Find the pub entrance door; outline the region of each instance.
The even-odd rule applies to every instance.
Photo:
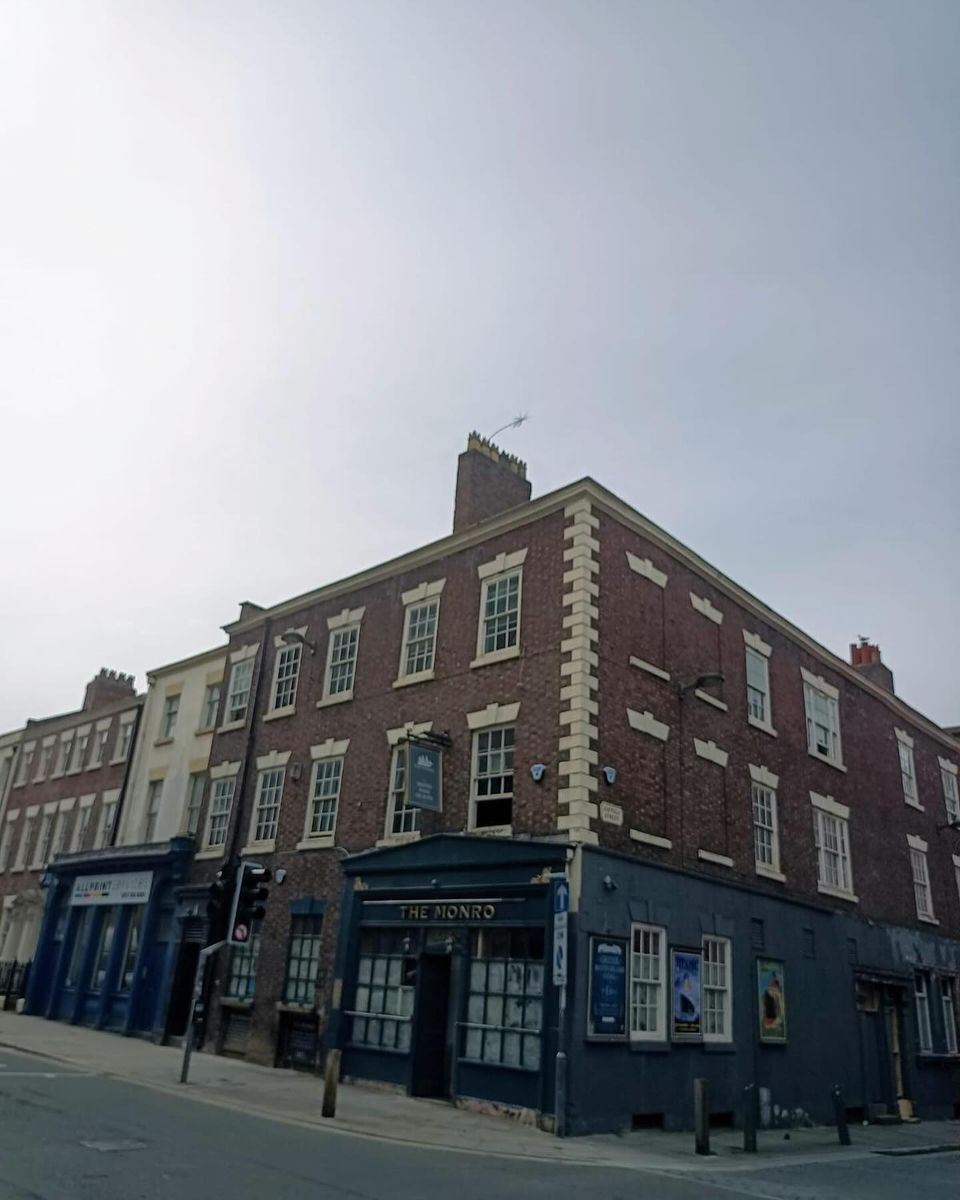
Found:
[[[450,1018],[451,1008],[452,959],[450,955],[426,953],[419,958],[416,1000],[411,1092],[415,1096],[448,1098],[451,1093],[451,1074],[454,1052]]]

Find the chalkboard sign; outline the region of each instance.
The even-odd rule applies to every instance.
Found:
[[[588,1037],[624,1038],[626,1034],[626,976],[627,944],[624,939],[594,936],[590,940],[590,963]]]

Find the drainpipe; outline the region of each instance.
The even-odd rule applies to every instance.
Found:
[[[265,620],[263,627],[263,633],[251,691],[251,699],[249,709],[250,724],[245,749],[234,795],[233,817],[234,821],[229,840],[228,861],[236,857],[240,840],[242,800],[246,784],[250,771],[250,764],[255,754],[256,722],[267,644],[272,624],[271,620]],[[227,658],[229,664],[229,652]]]
[[[129,784],[132,774],[132,769],[138,746],[139,729],[145,704],[145,696],[137,706],[133,732],[131,738],[130,748],[125,765],[125,769],[109,844],[111,848],[115,846],[119,831]]]

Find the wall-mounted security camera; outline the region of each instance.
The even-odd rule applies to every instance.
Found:
[[[615,782],[617,774],[616,768],[611,766],[604,766],[602,769],[602,773],[604,780],[607,785],[611,785]]]
[[[530,773],[534,782],[538,783],[541,782],[544,777],[546,769],[545,765],[541,763],[531,765],[530,769]]]
[[[280,866],[274,873],[274,879],[277,884],[282,884],[287,876],[287,870]]]

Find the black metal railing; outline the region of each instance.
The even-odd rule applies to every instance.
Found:
[[[3,1006],[5,1010],[14,1008],[17,1000],[25,996],[29,980],[31,962],[6,961],[0,963],[0,995],[5,997]]]

